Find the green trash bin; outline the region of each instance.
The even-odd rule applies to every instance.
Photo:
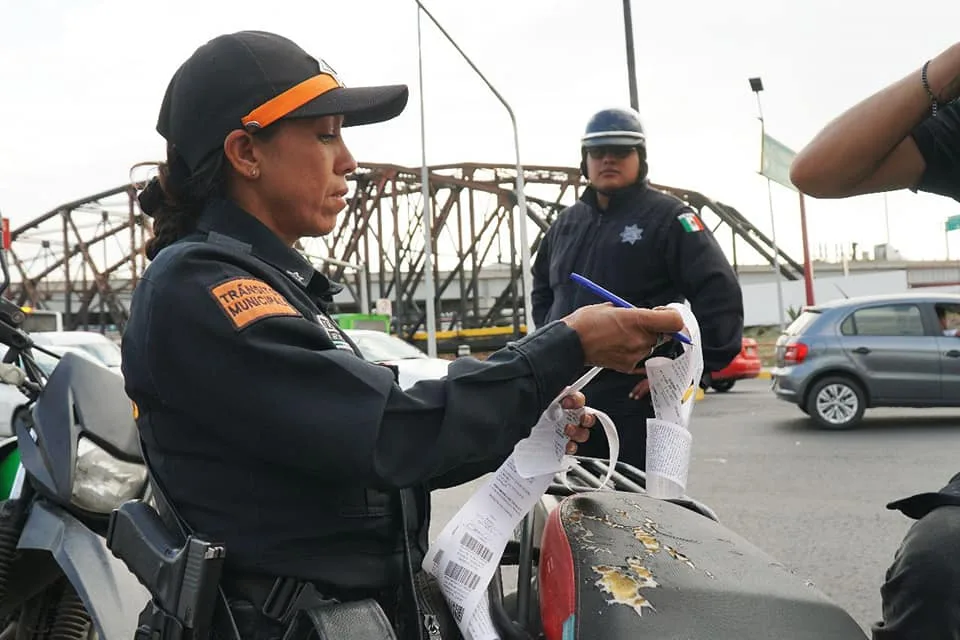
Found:
[[[20,462],[20,457],[19,450],[15,448],[0,462],[0,500],[5,500],[9,498]]]

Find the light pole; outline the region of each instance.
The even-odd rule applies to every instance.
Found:
[[[776,237],[776,233],[772,194],[772,182],[770,177],[766,176],[771,224],[773,251],[773,265],[776,282],[777,293],[779,326],[781,333],[785,326],[785,313],[782,288],[782,276],[780,267],[779,252]],[[750,87],[756,96],[758,108],[758,115],[761,125],[762,155],[765,145],[765,126],[760,95],[764,88],[761,77],[749,78]],[[763,163],[761,158],[761,168]]]
[[[424,267],[426,282],[425,302],[426,306],[426,320],[428,355],[432,358],[437,358],[436,331],[435,292],[435,284],[433,274],[432,212],[432,202],[429,183],[429,172],[426,156],[425,127],[425,113],[423,83],[422,39],[421,28],[421,14],[418,8],[417,21],[418,56],[422,161],[421,173],[424,227],[424,250],[425,260]]]
[[[635,57],[630,0],[623,0],[623,7],[625,31],[625,38],[629,86],[631,107],[638,112],[639,109],[638,92],[635,65]]]
[[[423,5],[420,0],[415,0],[418,7],[433,23],[446,38],[497,98],[507,111],[512,123],[515,151],[516,169],[516,194],[520,225],[519,233],[521,248],[521,265],[526,331],[531,334],[534,329],[531,294],[532,288],[532,279],[530,249],[527,225],[527,210],[524,189],[523,168],[520,159],[519,138],[516,118],[512,109],[505,99],[482,73],[451,36]],[[427,194],[426,177],[427,173],[425,155],[425,143],[421,141],[424,146],[423,159],[424,190]],[[422,66],[421,62],[421,122],[423,119]]]

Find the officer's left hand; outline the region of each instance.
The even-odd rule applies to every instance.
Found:
[[[575,454],[577,450],[577,443],[581,443],[586,442],[590,434],[590,429],[595,425],[595,416],[585,413],[581,418],[579,424],[568,424],[565,428],[565,434],[571,439],[566,446],[566,452],[569,456]],[[565,397],[561,401],[561,407],[568,410],[577,409],[584,407],[586,403],[585,395],[580,392],[576,392]]]

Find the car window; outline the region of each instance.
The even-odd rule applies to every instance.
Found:
[[[925,336],[920,307],[910,304],[898,304],[869,307],[856,310],[845,319],[841,325],[841,331],[842,335],[871,336]]]
[[[796,317],[785,330],[784,333],[789,336],[797,336],[803,333],[814,321],[820,317],[820,311],[805,310]]]

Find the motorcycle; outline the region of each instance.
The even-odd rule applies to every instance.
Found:
[[[113,509],[134,498],[150,500],[146,469],[139,453],[137,433],[121,377],[86,358],[66,353],[48,377],[33,360],[33,349],[41,350],[20,327],[26,315],[13,302],[1,296],[11,282],[5,255],[0,250],[0,341],[9,348],[0,365],[0,383],[16,385],[29,401],[14,413],[14,436],[0,442],[0,476],[5,494],[0,505],[0,636],[3,640],[129,638],[135,633],[136,616],[150,595],[106,546],[107,525]]]

